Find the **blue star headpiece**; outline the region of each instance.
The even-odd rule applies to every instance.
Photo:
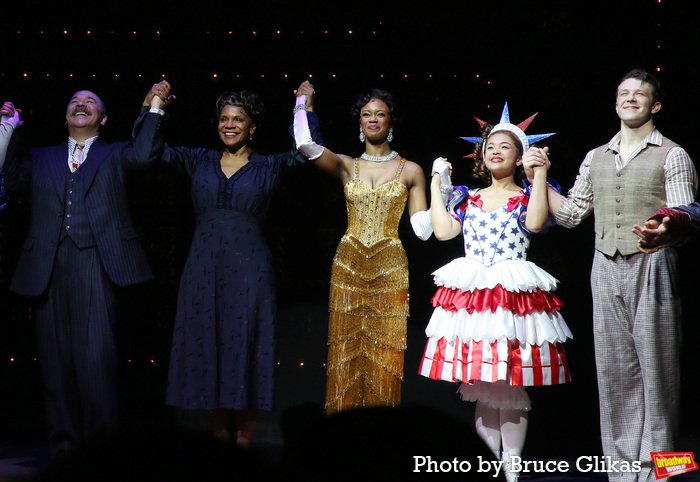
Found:
[[[530,144],[554,135],[555,133],[540,134],[534,135],[527,135],[523,132],[529,125],[537,114],[537,112],[524,121],[516,125],[510,123],[510,117],[507,103],[506,101],[499,123],[492,128],[489,135],[499,131],[508,131],[514,134],[521,142],[523,146],[523,152],[527,150]],[[461,137],[461,139],[477,144],[485,140],[481,137]],[[486,122],[474,117],[481,126],[486,125]]]

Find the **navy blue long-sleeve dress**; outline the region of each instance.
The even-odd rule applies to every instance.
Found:
[[[271,409],[273,400],[276,291],[272,260],[262,232],[272,193],[285,169],[304,162],[305,158],[296,151],[266,157],[252,152],[247,164],[229,178],[224,175],[220,163],[222,152],[204,149],[170,148],[165,151],[164,161],[188,173],[192,178],[192,197],[195,209],[196,227],[180,285],[171,352],[166,403],[188,409]]]

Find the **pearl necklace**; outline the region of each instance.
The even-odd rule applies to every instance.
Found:
[[[390,153],[384,156],[372,156],[366,153],[366,152],[361,155],[361,159],[362,159],[374,162],[384,162],[392,160],[398,156],[398,152],[392,150]]]

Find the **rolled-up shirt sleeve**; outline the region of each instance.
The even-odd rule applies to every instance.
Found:
[[[690,157],[684,149],[680,147],[673,147],[668,153],[664,164],[665,174],[665,184],[667,207],[673,208],[679,206],[689,205],[694,201],[698,186],[698,178],[696,169]]]
[[[555,219],[557,224],[567,228],[572,228],[578,226],[584,219],[590,215],[593,210],[593,189],[590,177],[590,167],[594,151],[592,150],[586,156],[579,169],[579,173],[573,186],[569,191],[566,197],[561,197],[561,204],[559,210],[555,215]]]

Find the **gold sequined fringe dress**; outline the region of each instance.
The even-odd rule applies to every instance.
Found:
[[[329,309],[330,313],[329,327],[326,408],[328,414],[366,406],[397,406],[400,402],[406,339],[406,321],[408,314],[408,262],[398,235],[398,225],[408,197],[408,190],[399,179],[405,160],[400,160],[394,179],[373,189],[359,178],[359,163],[355,159],[353,180],[344,185],[348,216],[348,228],[338,246],[332,268]]]

